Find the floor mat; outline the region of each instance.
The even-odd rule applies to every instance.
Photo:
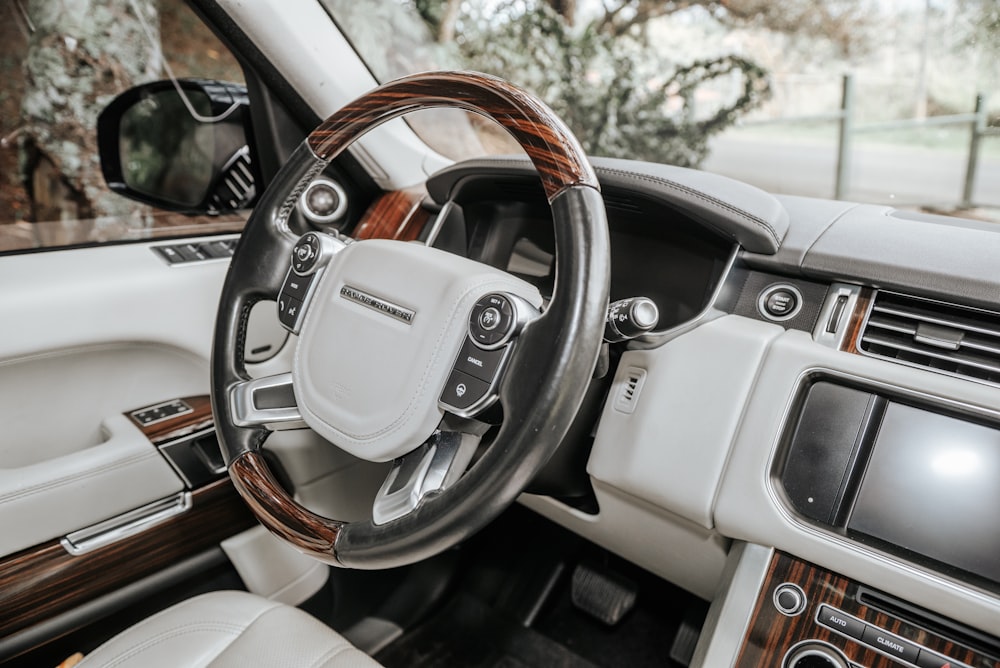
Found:
[[[474,597],[466,594],[458,594],[437,614],[374,657],[387,668],[453,668],[457,667],[480,668],[597,668],[597,666],[541,633],[525,627],[497,613]]]
[[[610,627],[582,612],[571,604],[569,594],[557,595],[551,606],[539,619],[534,626],[537,631],[554,640],[569,651],[588,659],[601,668],[640,668],[648,666],[662,668],[681,668],[669,659],[671,645],[682,615],[684,605],[688,604],[687,597],[682,594],[676,597],[676,603],[672,606],[670,599],[658,601],[665,608],[674,610],[665,613],[649,605],[649,594],[641,591],[639,604],[616,626]]]

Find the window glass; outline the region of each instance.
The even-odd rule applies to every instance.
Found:
[[[97,150],[96,119],[103,108],[118,94],[136,85],[169,77],[168,66],[177,78],[196,77],[243,83],[243,72],[233,56],[182,0],[105,0],[95,3],[67,0],[12,0],[0,4],[0,75],[5,83],[0,94],[0,252],[147,238],[240,230],[246,215],[190,216],[154,209],[111,192],[104,182]],[[193,120],[179,108],[178,124]]]
[[[590,154],[702,167],[781,193],[843,199],[1000,220],[1000,5],[994,0],[787,0],[698,0],[691,2],[628,0],[321,0],[380,81],[433,68],[463,68],[494,73],[537,93],[567,122]],[[434,113],[411,119],[411,126],[435,149],[455,159],[513,150],[501,133],[480,119]]]

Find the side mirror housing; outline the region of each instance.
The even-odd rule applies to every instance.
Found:
[[[227,213],[252,206],[257,196],[258,175],[248,139],[251,134],[247,89],[240,84],[196,79],[183,79],[176,82],[164,80],[133,87],[116,97],[100,114],[97,124],[98,145],[103,175],[111,190],[131,199],[160,208],[195,215]]]

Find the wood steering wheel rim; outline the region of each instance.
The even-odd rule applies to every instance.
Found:
[[[388,568],[418,561],[450,547],[478,530],[508,506],[555,451],[579,408],[599,353],[608,298],[610,268],[607,220],[597,180],[583,149],[564,123],[541,101],[498,77],[471,72],[432,72],[410,76],[380,86],[337,111],[311,133],[274,178],[250,217],[235,253],[222,291],[213,346],[212,371],[213,411],[224,456],[235,487],[262,524],[280,538],[309,555],[335,565],[362,568]],[[261,299],[276,299],[284,275],[288,254],[297,237],[288,229],[287,220],[302,190],[337,156],[370,129],[409,112],[434,107],[455,107],[492,118],[519,142],[535,165],[554,216],[558,277],[552,299],[542,316],[524,331],[528,342],[518,347],[499,394],[506,415],[499,434],[479,460],[453,486],[427,499],[408,516],[377,527],[369,521],[348,523],[320,516],[297,503],[278,481],[260,449],[270,432],[262,427],[238,427],[232,418],[231,387],[250,378],[242,356],[250,308]]]

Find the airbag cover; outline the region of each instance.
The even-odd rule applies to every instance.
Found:
[[[320,280],[304,320],[292,370],[296,398],[305,422],[324,438],[357,457],[373,461],[388,461],[411,451],[432,434],[443,414],[437,402],[467,331],[468,318],[476,301],[490,292],[503,291],[516,294],[538,308],[542,298],[535,287],[498,269],[420,244],[386,240],[364,240],[349,245],[333,258]]]

